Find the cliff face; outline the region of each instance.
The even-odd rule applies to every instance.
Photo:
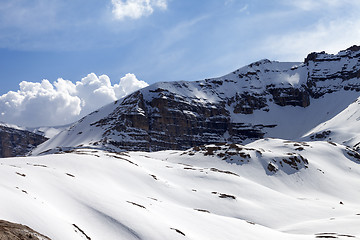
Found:
[[[0,125],[0,158],[7,157],[23,156],[32,150],[33,148],[47,140],[47,138],[37,134],[27,131],[12,128]]]
[[[347,96],[339,108],[344,108],[357,98],[360,87],[360,48],[355,46],[334,55],[323,53],[310,53],[303,63],[285,63],[263,60],[251,64],[222,77],[191,82],[164,82],[154,84],[102,108],[79,121],[66,132],[59,135],[38,149],[37,153],[48,149],[74,147],[93,147],[114,150],[132,150],[153,151],[171,149],[185,149],[199,145],[222,142],[239,143],[247,142],[264,137],[280,137],[288,139],[293,139],[301,136],[321,122],[330,118],[338,112],[332,108],[331,104],[338,102],[337,95]],[[316,118],[311,114],[317,114]]]

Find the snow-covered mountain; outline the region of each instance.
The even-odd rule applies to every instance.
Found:
[[[0,159],[0,174],[1,178],[0,191],[0,219],[24,224],[54,240],[70,239],[74,240],[87,239],[97,240],[110,239],[144,239],[148,240],[185,239],[199,240],[238,239],[268,239],[301,240],[325,238],[348,239],[360,239],[360,154],[349,148],[332,142],[295,142],[276,139],[263,139],[244,146],[236,144],[216,144],[192,148],[185,151],[137,152],[113,153],[100,150],[79,149],[66,153],[20,158],[8,158]]]
[[[360,85],[360,47],[354,46],[335,55],[323,53],[310,53],[302,63],[284,63],[266,60],[259,61],[239,69],[223,77],[191,82],[159,82],[104,107],[83,118],[68,129],[35,149],[34,154],[64,149],[88,147],[115,151],[130,150],[153,151],[171,149],[184,149],[205,144],[222,142],[237,143],[246,143],[265,137],[273,137],[285,139],[300,139],[317,126],[335,117],[359,97]]]

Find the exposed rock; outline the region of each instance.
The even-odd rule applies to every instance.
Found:
[[[283,158],[282,160],[284,163],[297,170],[299,170],[300,167],[301,169],[301,166],[307,166],[309,161],[300,155],[295,155],[287,158]]]
[[[331,131],[329,130],[325,131],[324,131],[320,133],[316,133],[316,134],[310,136],[310,137],[312,140],[317,139],[324,139],[328,137],[331,133]]]
[[[6,157],[23,156],[32,150],[33,148],[47,140],[45,137],[28,131],[16,129],[0,125],[0,157]]]
[[[109,117],[103,119],[93,124],[96,126],[107,126],[111,122],[115,123],[110,126],[104,134],[104,137],[110,138],[112,134],[125,136],[119,140],[112,140],[102,143],[125,149],[142,150],[148,151],[150,149],[154,151],[168,149],[184,149],[211,142],[217,142],[224,141],[222,135],[230,128],[230,120],[228,111],[225,108],[225,104],[192,104],[185,101],[174,100],[175,96],[170,93],[166,93],[167,98],[155,98],[150,101],[145,101],[141,93],[138,92],[124,99],[123,104],[112,113]]]
[[[309,69],[307,77],[307,85],[310,96],[317,99],[325,94],[338,91],[342,89],[360,92],[360,82],[348,81],[360,77],[359,68],[360,68],[360,64],[358,60],[360,57],[360,47],[355,45],[345,50],[341,51],[336,55],[328,54],[324,52],[309,54],[305,61]],[[339,82],[342,84],[333,84]],[[329,65],[330,61],[332,65]]]
[[[278,171],[278,170],[274,164],[273,163],[269,163],[267,167],[267,168],[270,172],[274,172],[274,173]]]
[[[315,61],[317,57],[318,53],[317,52],[313,52],[309,54],[308,55],[304,60],[304,63],[308,64],[310,61]],[[321,52],[324,53],[326,52]]]
[[[306,89],[290,88],[268,88],[268,90],[271,94],[275,103],[278,105],[283,106],[295,106],[306,107],[310,105],[310,94]]]
[[[360,154],[356,151],[350,148],[345,149],[347,150],[346,152],[349,156],[354,158],[356,162],[360,163]]]
[[[352,51],[356,51],[354,52],[359,51],[360,51],[360,46],[354,45],[345,50]]]
[[[256,110],[263,108],[267,106],[268,106],[267,103],[266,98],[259,94],[253,94],[253,95],[247,92],[240,94],[236,93],[235,97],[229,99],[228,101],[228,105],[229,105],[234,102],[234,108],[233,113],[251,114]]]
[[[9,221],[0,220],[0,240],[26,240],[30,239],[33,240],[49,240],[51,239],[43,235],[24,225],[8,222]]]
[[[236,200],[236,197],[232,195],[223,193],[213,192],[211,193],[217,195],[218,195],[219,198],[229,199]]]

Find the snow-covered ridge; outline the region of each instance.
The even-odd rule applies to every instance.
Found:
[[[32,153],[36,154],[56,148],[80,148],[84,147],[104,149],[115,151],[130,150],[154,151],[169,149],[185,149],[199,145],[222,142],[237,143],[245,143],[266,137],[275,137],[294,140],[299,139],[318,125],[333,118],[359,97],[360,85],[360,51],[359,47],[354,46],[335,55],[323,53],[313,53],[308,56],[303,63],[282,63],[265,59],[248,65],[222,77],[199,81],[159,82],[138,91],[126,97],[104,107],[85,117],[70,128],[41,146]]]
[[[338,80],[342,81],[359,78],[360,68],[360,47],[354,46],[335,54],[328,54],[324,52],[318,53],[312,53],[305,59],[304,63],[296,62],[284,62],[272,61],[265,59],[258,61],[236,70],[231,73],[221,77],[191,82],[184,81],[178,82],[164,82],[156,83],[146,88],[139,90],[147,97],[153,97],[153,95],[148,96],[147,93],[159,89],[163,89],[175,94],[191,98],[200,99],[205,98],[211,101],[219,98],[210,99],[214,93],[222,95],[226,94],[227,97],[244,92],[259,93],[263,93],[268,87],[276,88],[299,87],[307,85],[311,82],[320,85],[319,81],[328,81],[327,86],[330,91],[332,88],[339,89],[343,87]],[[359,81],[353,81],[357,83],[355,87],[359,87]]]

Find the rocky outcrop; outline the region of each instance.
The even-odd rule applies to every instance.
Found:
[[[35,240],[49,240],[51,239],[43,235],[24,225],[8,222],[9,221],[0,220],[0,240],[30,240],[28,239]]]
[[[307,79],[306,83],[310,96],[314,98],[319,98],[325,94],[335,92],[342,89],[360,92],[360,82],[357,80],[360,76],[360,46],[355,45],[345,50],[341,51],[337,55],[327,54],[324,52],[310,54],[306,57],[304,62],[307,69]]]
[[[94,144],[112,148],[129,149],[143,151],[154,151],[172,149],[187,149],[191,147],[210,143],[227,142],[241,142],[247,139],[257,139],[262,138],[264,134],[263,129],[275,127],[272,125],[254,125],[247,123],[238,123],[231,121],[231,114],[227,108],[231,101],[220,101],[215,103],[207,102],[202,103],[196,102],[196,99],[190,100],[184,97],[163,89],[157,88],[148,92],[157,93],[157,97],[145,99],[142,91],[137,92],[125,98],[122,102],[110,115],[91,124],[92,126],[106,128],[101,140]],[[264,107],[265,98],[257,107],[257,108]],[[241,97],[232,99],[241,101]],[[248,103],[252,101],[250,96]]]
[[[260,94],[255,94],[257,93],[250,94],[249,92],[245,92],[240,94],[236,93],[234,97],[228,99],[228,105],[230,105],[234,102],[234,108],[233,112],[239,114],[237,113],[246,114],[251,114],[255,111],[253,110],[258,110],[264,108],[269,105],[267,105],[267,103],[266,98],[265,98]]]
[[[306,88],[300,87],[302,88],[293,88],[295,87],[288,88],[284,88],[268,87],[268,91],[272,96],[273,101],[278,105],[281,106],[295,106],[306,107],[310,105],[310,95],[309,90],[308,92]]]
[[[100,144],[107,144],[126,149],[130,147],[131,149],[148,151],[150,148],[152,151],[168,149],[183,149],[202,144],[206,142],[216,142],[225,141],[223,135],[230,126],[230,120],[229,113],[225,108],[224,103],[216,104],[199,104],[195,105],[185,101],[178,101],[171,93],[167,92],[167,98],[154,98],[150,101],[145,101],[140,91],[124,99],[122,104],[108,117],[93,124],[98,127],[107,126],[110,121],[111,125],[104,134],[104,141]],[[119,141],[114,139],[110,140],[112,135],[123,136]],[[161,92],[158,88],[156,91]]]
[[[7,157],[24,156],[33,149],[33,148],[47,140],[47,138],[37,134],[28,131],[16,129],[0,125],[0,158]]]

